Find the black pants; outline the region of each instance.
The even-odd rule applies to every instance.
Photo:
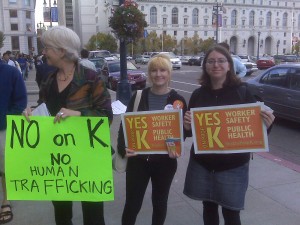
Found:
[[[219,219],[218,208],[218,204],[211,202],[207,201],[203,201],[203,215],[204,225],[219,225]],[[225,224],[226,225],[241,225],[240,216],[240,211],[231,210],[226,208],[222,207],[222,213],[224,218]]]
[[[104,215],[103,202],[81,202],[82,206],[83,220],[83,224],[86,225],[105,225],[104,219]],[[70,201],[53,201],[55,216],[56,225],[72,225],[72,202]]]
[[[177,169],[177,161],[166,156],[165,158],[159,160],[161,161],[153,161],[139,158],[135,157],[129,159],[128,162],[126,176],[126,201],[122,217],[122,225],[134,225],[138,214],[141,208],[145,192],[148,185],[150,178],[152,183],[152,202],[153,208],[152,221],[152,225],[163,225],[166,217],[167,211],[167,205],[169,192],[172,181],[174,176]]]

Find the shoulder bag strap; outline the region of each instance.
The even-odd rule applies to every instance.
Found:
[[[140,102],[142,91],[143,90],[137,90],[137,92],[134,104],[133,111],[134,112],[136,112],[138,108],[138,106]]]

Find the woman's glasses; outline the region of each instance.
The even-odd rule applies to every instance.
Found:
[[[206,63],[209,65],[215,65],[217,62],[218,65],[227,63],[228,62],[227,59],[223,58],[219,58],[219,59],[214,60],[216,59],[208,59]]]

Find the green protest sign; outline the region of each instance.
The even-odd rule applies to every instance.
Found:
[[[6,147],[5,163],[7,192],[9,200],[40,200],[95,201],[109,201],[114,199],[114,192],[112,170],[112,166],[109,123],[107,117],[70,117],[59,123],[54,123],[54,117],[32,116],[30,122],[27,122],[23,116],[7,116]]]

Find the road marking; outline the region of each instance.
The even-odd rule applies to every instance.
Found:
[[[201,87],[200,86],[199,84],[195,84],[183,82],[171,80],[172,82],[177,83],[185,84],[190,85]]]
[[[171,88],[177,91],[179,91],[191,94],[192,92],[187,91],[179,89]]]

